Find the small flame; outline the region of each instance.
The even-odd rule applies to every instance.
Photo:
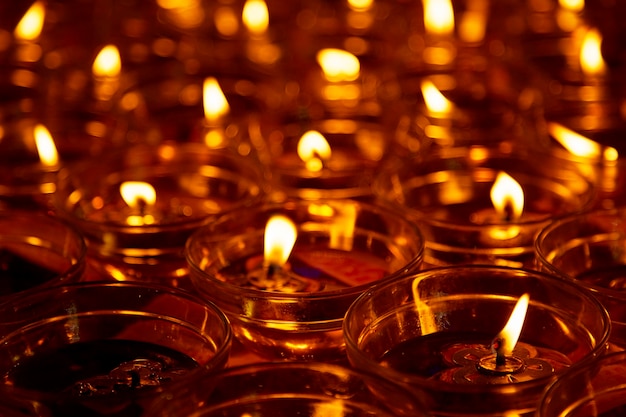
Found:
[[[563,8],[564,9],[574,12],[579,12],[583,10],[585,6],[585,1],[583,0],[559,0],[559,6]]]
[[[121,60],[118,48],[113,45],[107,45],[100,50],[93,63],[92,68],[93,75],[97,77],[118,77],[121,71]]]
[[[203,96],[204,112],[205,118],[209,121],[215,121],[229,112],[230,108],[227,100],[215,77],[209,77],[204,80],[203,91]]]
[[[488,0],[473,0],[468,3],[468,8],[461,17],[459,25],[459,38],[465,42],[476,43],[483,41],[485,36],[488,17],[488,13],[489,7]]]
[[[602,37],[599,31],[595,29],[590,29],[585,35],[582,42],[580,54],[580,63],[583,73],[589,75],[600,75],[604,73],[606,67],[601,51]]]
[[[48,166],[56,166],[58,163],[58,153],[53,139],[50,133],[46,127],[40,124],[37,124],[34,129],[34,134],[37,150],[42,164]]]
[[[610,161],[614,161],[618,159],[618,151],[612,147],[608,147],[603,151],[601,145],[592,140],[557,123],[548,123],[548,129],[552,137],[556,140],[573,155],[586,158],[594,159],[598,159],[602,157],[606,160]]]
[[[353,81],[358,78],[360,71],[360,63],[357,57],[349,52],[340,49],[328,48],[319,51],[317,55],[317,62],[321,67],[326,78],[332,82],[349,81]]]
[[[314,172],[319,171],[323,168],[323,162],[329,159],[331,155],[331,149],[329,144],[323,135],[317,131],[311,130],[303,134],[298,143],[297,150],[297,154],[305,163],[307,170]]]
[[[287,261],[295,244],[297,236],[297,232],[295,224],[287,217],[280,215],[275,215],[270,218],[266,225],[264,239],[264,260],[265,264],[274,267],[282,267]]]
[[[155,205],[156,199],[156,192],[153,186],[148,183],[140,181],[125,181],[120,186],[120,194],[127,205],[133,209],[139,211],[139,214],[134,214],[127,217],[127,224],[135,226],[149,224],[153,224],[155,220],[152,214],[144,212],[145,208]]]
[[[504,172],[499,172],[490,192],[492,203],[497,213],[503,220],[512,221],[519,219],[522,214],[524,206],[524,193],[520,184],[509,175]]]
[[[351,9],[354,10],[360,10],[358,11],[368,10],[372,8],[374,1],[375,0],[348,0],[348,4]]]
[[[257,35],[263,34],[267,31],[269,24],[269,13],[265,1],[261,0],[247,0],[244,5],[242,14],[242,18],[245,26],[247,27],[249,31]]]
[[[505,326],[495,338],[491,345],[496,351],[497,355],[502,358],[506,356],[511,356],[514,349],[517,343],[523,327],[529,302],[529,296],[526,292],[518,300]]]
[[[427,108],[431,111],[437,113],[441,113],[445,114],[450,112],[452,110],[453,106],[452,102],[446,98],[436,86],[432,82],[428,80],[424,80],[421,84],[421,88],[425,103]]]
[[[450,0],[423,0],[424,14],[424,23],[426,32],[430,34],[441,35],[451,35],[454,30],[454,14],[452,4]]]
[[[45,9],[42,1],[35,1],[27,11],[19,22],[14,31],[14,34],[17,39],[28,41],[32,41],[37,39],[42,32],[45,16]]]

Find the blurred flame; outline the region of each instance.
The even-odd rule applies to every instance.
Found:
[[[235,35],[239,29],[239,24],[237,16],[231,7],[226,6],[222,6],[217,8],[214,13],[214,23],[217,30],[222,36],[229,37]]]
[[[579,12],[583,10],[585,6],[585,1],[583,0],[559,0],[559,6],[563,8],[564,9],[574,12]]]
[[[523,327],[529,302],[529,296],[526,292],[518,300],[506,324],[494,340],[499,340],[497,351],[498,355],[511,356],[514,349],[517,343]]]
[[[423,0],[424,14],[424,23],[426,32],[430,34],[441,35],[451,35],[454,30],[454,14],[452,4],[450,0]]]
[[[317,131],[311,130],[304,133],[300,139],[297,146],[297,153],[301,160],[305,162],[307,170],[315,172],[316,171],[320,171],[323,167],[323,162],[329,159],[332,153],[331,149],[329,144],[323,135]]]
[[[209,77],[204,80],[203,91],[203,101],[205,118],[209,121],[215,121],[229,112],[230,108],[227,100],[215,77]]]
[[[374,1],[375,0],[348,0],[348,4],[351,9],[354,10],[368,10],[372,8]]]
[[[37,124],[34,129],[34,135],[38,154],[42,164],[48,166],[56,166],[58,163],[58,153],[53,139],[50,133],[46,127],[40,124]]]
[[[264,262],[268,265],[279,267],[285,265],[295,244],[297,236],[297,232],[295,224],[288,218],[282,215],[274,215],[268,221],[266,225],[264,237]]]
[[[258,35],[266,32],[269,24],[269,12],[265,1],[261,0],[247,0],[244,5],[242,15],[243,22],[250,32]]]
[[[520,184],[509,175],[504,172],[499,172],[490,192],[492,203],[496,211],[501,218],[510,221],[518,220],[522,214],[524,206],[524,193]]]
[[[551,122],[553,123],[548,123],[548,130],[552,137],[571,153],[576,156],[593,159],[598,159],[602,157],[608,161],[614,161],[618,159],[618,151],[612,147],[608,147],[602,151],[601,145],[590,139],[559,124]]]
[[[136,226],[153,224],[155,221],[153,214],[143,212],[146,207],[153,206],[156,201],[156,192],[153,186],[148,183],[140,181],[125,181],[120,186],[120,194],[127,205],[133,209],[140,211],[140,214],[129,215],[126,220],[129,225]]]
[[[462,15],[459,24],[459,38],[465,42],[474,43],[481,42],[485,36],[489,7],[488,0],[473,0],[468,3],[468,8]]]
[[[339,49],[330,48],[320,50],[317,54],[317,60],[323,71],[326,78],[331,82],[346,81],[353,81],[358,78],[360,71],[360,63],[357,57],[349,52]]]
[[[437,113],[448,113],[452,110],[453,106],[452,102],[448,100],[432,82],[428,80],[423,80],[421,84],[421,88],[425,103],[427,108],[431,111]]]
[[[121,60],[118,48],[113,45],[107,45],[100,50],[93,63],[92,68],[93,75],[97,77],[117,77],[121,71]]]
[[[45,16],[45,9],[42,1],[37,1],[31,5],[31,6],[24,15],[17,25],[14,31],[14,34],[16,38],[21,40],[32,41],[38,38],[41,33],[43,27]]]
[[[590,75],[599,75],[605,73],[605,63],[601,51],[602,37],[599,31],[595,29],[588,30],[583,39],[580,52],[580,63],[583,73]]]

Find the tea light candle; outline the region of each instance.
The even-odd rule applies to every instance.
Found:
[[[532,270],[482,265],[462,265],[453,267],[431,268],[377,286],[360,296],[350,307],[344,319],[344,334],[349,362],[353,367],[402,381],[420,397],[433,415],[510,415],[531,416],[545,387],[569,369],[581,364],[590,363],[606,351],[610,325],[608,314],[595,297],[576,284]]]
[[[242,345],[264,357],[276,359],[315,359],[336,360],[342,357],[343,345],[340,328],[345,310],[358,294],[375,283],[391,279],[399,273],[417,268],[421,262],[420,234],[413,224],[382,207],[358,201],[321,199],[316,201],[290,200],[266,204],[250,210],[239,210],[221,216],[192,235],[185,246],[193,285],[200,293],[217,304],[227,312]]]
[[[407,215],[419,224],[426,237],[426,263],[435,266],[449,265],[457,263],[491,263],[520,267],[532,267],[534,263],[534,238],[541,228],[554,217],[583,209],[593,204],[593,186],[572,166],[566,166],[547,156],[537,156],[532,163],[522,154],[513,153],[508,154],[482,147],[434,152],[431,156],[394,163],[380,171],[374,183],[374,194],[381,197],[398,209],[406,210]],[[516,198],[510,193],[517,189],[519,208],[513,209]],[[502,185],[497,179],[505,175],[508,180]]]
[[[260,172],[243,157],[218,150],[212,150],[200,143],[165,143],[155,146],[136,146],[95,161],[87,160],[63,170],[55,200],[55,209],[59,215],[76,225],[86,235],[92,265],[105,276],[120,280],[156,280],[175,286],[187,286],[187,270],[183,255],[183,248],[187,237],[210,217],[231,209],[247,206],[261,200],[264,188]]]

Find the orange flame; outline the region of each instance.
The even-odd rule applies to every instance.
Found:
[[[426,32],[430,34],[441,35],[451,35],[454,30],[454,14],[452,4],[450,0],[423,0],[424,16],[424,23]]]
[[[451,112],[453,108],[452,102],[445,97],[441,92],[434,84],[434,83],[428,80],[423,80],[421,84],[421,89],[424,100],[427,108],[432,112],[437,113],[446,114]]]
[[[31,5],[31,6],[24,15],[17,25],[14,31],[14,34],[17,39],[27,41],[33,41],[38,38],[42,31],[45,18],[45,9],[42,1],[37,1]]]
[[[47,166],[57,166],[59,159],[57,150],[53,139],[50,133],[46,127],[40,124],[37,124],[34,129],[34,135],[37,149],[41,163]]]
[[[121,60],[118,48],[113,45],[107,45],[100,50],[93,63],[92,68],[93,75],[97,77],[118,77],[121,71]]]
[[[141,225],[153,224],[155,220],[153,215],[148,213],[143,212],[145,207],[149,207],[154,205],[156,201],[156,192],[153,186],[147,182],[137,181],[125,181],[120,186],[120,193],[123,199],[128,206],[135,210],[137,210],[141,213],[128,216],[127,223],[134,226]]]
[[[497,355],[507,356],[511,356],[514,349],[519,339],[524,323],[529,301],[529,294],[523,294],[518,300],[505,326],[496,337],[500,342],[497,351]]]
[[[282,267],[287,261],[295,244],[297,237],[297,230],[295,224],[288,217],[281,215],[275,215],[270,218],[266,225],[264,237],[264,262],[268,265],[276,267]]]
[[[269,13],[265,1],[261,0],[247,0],[244,5],[242,15],[242,17],[244,24],[251,33],[258,35],[264,34],[267,30],[269,25]]]
[[[320,50],[317,54],[317,61],[322,69],[325,76],[330,82],[352,81],[356,80],[360,73],[360,63],[357,57],[349,52],[339,49],[329,48]]]
[[[298,156],[305,162],[307,170],[314,172],[319,171],[323,168],[324,162],[328,160],[331,156],[332,152],[329,144],[323,135],[317,131],[312,130],[304,133],[298,142],[297,151]]]
[[[580,66],[584,74],[589,75],[600,75],[604,73],[606,69],[606,65],[601,52],[602,37],[599,31],[595,29],[590,29],[585,35],[582,42],[580,53]]]

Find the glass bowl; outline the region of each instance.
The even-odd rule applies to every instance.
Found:
[[[606,310],[591,294],[579,286],[535,271],[484,265],[471,265],[429,269],[404,276],[366,291],[350,307],[344,321],[344,333],[348,358],[354,367],[406,384],[416,392],[434,416],[492,416],[513,413],[517,415],[531,415],[545,386],[573,365],[592,361],[606,350],[610,329],[610,321]],[[530,299],[518,342],[502,368],[489,366],[493,346],[516,302],[526,292]]]

